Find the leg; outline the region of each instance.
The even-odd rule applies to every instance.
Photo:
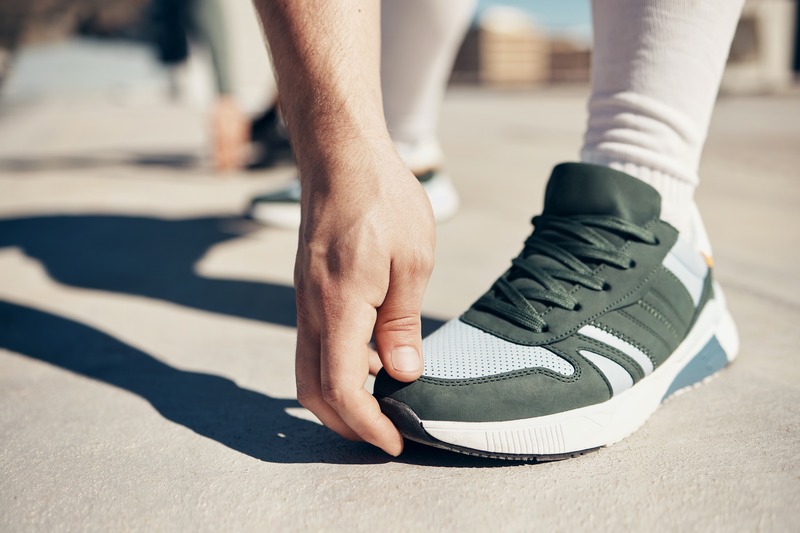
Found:
[[[697,182],[698,161],[741,0],[595,0],[596,43],[589,127],[582,155],[585,162],[557,165],[546,189],[544,212],[533,220],[536,227],[509,270],[459,318],[450,321],[423,341],[424,367],[422,379],[399,385],[382,372],[377,377],[374,390],[387,414],[407,438],[446,449],[496,458],[549,460],[574,456],[624,439],[641,426],[665,398],[710,376],[735,359],[739,347],[736,329],[719,286],[714,282],[710,262],[701,252],[702,232],[692,228],[692,194]]]
[[[744,0],[712,0],[700,2],[688,0],[593,0],[594,46],[592,60],[592,92],[589,104],[589,120],[581,156],[583,161],[609,166],[632,175],[652,185],[662,196],[662,217],[682,231],[690,230],[690,211],[694,190],[698,183],[698,165],[724,66]]]
[[[404,163],[417,176],[427,194],[437,221],[448,220],[458,209],[458,195],[447,175],[440,171],[443,155],[438,141],[437,128],[441,103],[453,61],[469,22],[475,4],[475,0],[382,0],[381,81],[385,116],[391,136]],[[249,213],[251,217],[268,225],[293,229],[300,225],[300,184],[296,182],[281,189],[253,198]]]
[[[442,155],[438,140],[437,129],[441,103],[452,65],[474,10],[475,0],[382,0],[382,62],[381,71],[385,113],[390,133],[404,161],[415,172],[425,171],[442,164]]]

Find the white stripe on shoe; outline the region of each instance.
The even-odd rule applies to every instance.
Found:
[[[585,350],[580,350],[579,353],[593,364],[604,375],[612,390],[612,395],[614,396],[632,387],[634,383],[633,379],[626,369],[617,363],[602,355]]]
[[[618,350],[634,360],[641,368],[645,375],[649,375],[654,369],[653,361],[643,351],[624,340],[607,331],[592,325],[585,325],[577,332],[582,335],[593,339]]]
[[[690,295],[695,306],[698,306],[702,293],[705,280],[708,273],[708,267],[702,256],[688,241],[679,238],[664,259],[662,264],[668,270],[674,274],[687,290]]]

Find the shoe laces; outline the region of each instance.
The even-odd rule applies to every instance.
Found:
[[[512,261],[512,267],[494,283],[491,289],[475,303],[475,307],[534,332],[547,332],[548,327],[543,315],[549,308],[556,307],[568,310],[580,310],[581,305],[567,286],[580,286],[595,291],[605,291],[611,288],[598,273],[599,266],[604,264],[625,270],[635,267],[634,259],[618,244],[608,238],[610,234],[626,240],[635,240],[654,245],[659,243],[653,232],[617,217],[602,215],[558,216],[553,215],[540,215],[531,220],[536,229],[526,241],[522,253]],[[542,312],[535,306],[537,302],[544,305]]]

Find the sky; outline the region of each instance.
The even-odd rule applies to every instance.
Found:
[[[494,6],[512,6],[520,9],[530,14],[542,28],[552,34],[565,34],[589,38],[591,34],[590,0],[478,0],[478,15],[487,8]]]

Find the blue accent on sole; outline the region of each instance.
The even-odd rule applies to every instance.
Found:
[[[728,359],[726,353],[714,335],[709,341],[676,377],[663,398],[662,401],[677,391],[700,381],[724,368],[728,363]]]

